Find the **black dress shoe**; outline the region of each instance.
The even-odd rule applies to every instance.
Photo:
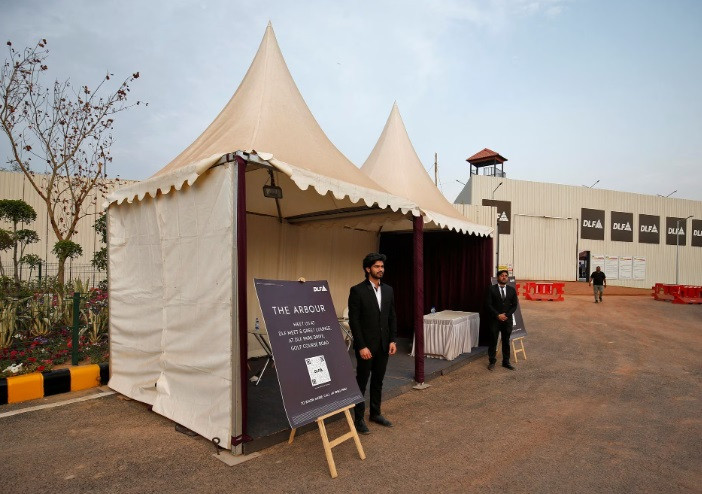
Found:
[[[509,363],[503,363],[502,365],[503,367],[513,371],[516,371],[516,368],[512,365]]]
[[[489,363],[488,367],[487,365],[487,369],[491,371],[494,370],[495,366],[495,364],[493,361],[492,363]]]
[[[376,416],[371,416],[370,419],[371,421],[379,424],[386,427],[393,427],[393,424],[382,415],[378,415]]]
[[[355,421],[355,427],[358,433],[361,434],[365,435],[370,434],[370,431],[366,424],[364,419],[360,419],[360,420]]]

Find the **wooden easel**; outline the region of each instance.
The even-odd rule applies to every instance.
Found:
[[[331,476],[333,478],[337,478],[337,472],[331,449],[349,439],[353,439],[359,454],[361,460],[365,460],[365,455],[357,432],[349,411],[355,405],[348,406],[319,417],[316,420],[320,433]],[[325,419],[343,412],[344,412],[350,431],[331,441],[329,441],[324,421]],[[291,444],[295,438],[296,428],[292,428],[288,443]]]
[[[528,359],[527,358],[523,341],[525,336],[523,336],[512,339],[510,342],[512,351],[514,358],[515,363],[518,362],[517,354],[522,352],[524,360]],[[501,348],[500,341],[502,336],[498,336],[498,339],[496,351],[496,357],[500,352]],[[519,342],[521,348],[516,348],[515,342]]]

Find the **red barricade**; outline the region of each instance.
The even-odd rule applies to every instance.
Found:
[[[702,286],[681,285],[679,291],[674,296],[672,303],[677,304],[702,304]]]
[[[524,294],[527,300],[539,300],[562,301],[564,300],[564,291],[565,283],[552,282],[526,282]]]
[[[680,292],[682,285],[670,284],[656,283],[654,287],[652,287],[652,295],[655,300],[664,301],[670,301],[674,300],[675,296]]]

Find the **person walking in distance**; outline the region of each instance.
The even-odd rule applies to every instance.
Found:
[[[502,366],[511,370],[517,370],[510,362],[511,351],[510,348],[510,338],[513,325],[513,321],[512,317],[518,306],[518,299],[516,291],[512,286],[507,285],[508,277],[508,270],[500,270],[497,274],[497,284],[488,286],[486,298],[486,308],[490,317],[491,338],[488,349],[488,355],[489,359],[488,370],[492,371],[496,363],[496,351],[498,336],[501,335],[502,343]]]
[[[600,266],[597,266],[595,271],[590,275],[589,285],[593,285],[593,291],[595,299],[595,303],[602,302],[603,291],[606,286],[606,276],[604,272],[602,272]]]
[[[382,387],[389,356],[396,353],[397,324],[393,289],[388,285],[381,282],[384,272],[385,255],[371,252],[363,260],[362,265],[366,278],[363,282],[351,287],[348,301],[349,313],[349,325],[352,332],[357,363],[356,370],[356,378],[362,395],[365,395],[366,387],[370,376],[370,421],[374,422],[386,427],[392,427],[392,423],[381,414],[381,403]],[[362,434],[371,433],[364,420],[365,400],[355,405],[355,425],[358,432]]]

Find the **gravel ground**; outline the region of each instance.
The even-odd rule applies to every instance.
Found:
[[[566,302],[521,302],[528,331],[526,346],[528,360],[519,360],[516,373],[498,366],[492,373],[486,370],[487,359],[476,361],[433,381],[430,388],[405,394],[384,403],[384,412],[396,425],[390,430],[370,423],[372,434],[361,438],[368,459],[361,462],[351,441],[334,448],[339,478],[330,479],[318,433],[306,433],[291,445],[281,444],[263,451],[261,456],[231,468],[213,457],[213,446],[201,437],[192,438],[175,432],[173,423],[149,411],[145,405],[115,395],[54,408],[0,418],[0,484],[3,492],[134,492],[417,492],[582,492],[702,492],[702,306],[686,306],[654,301],[647,295],[605,293],[605,303],[595,305],[589,295],[566,291]],[[332,438],[343,433],[342,421],[328,426]]]

